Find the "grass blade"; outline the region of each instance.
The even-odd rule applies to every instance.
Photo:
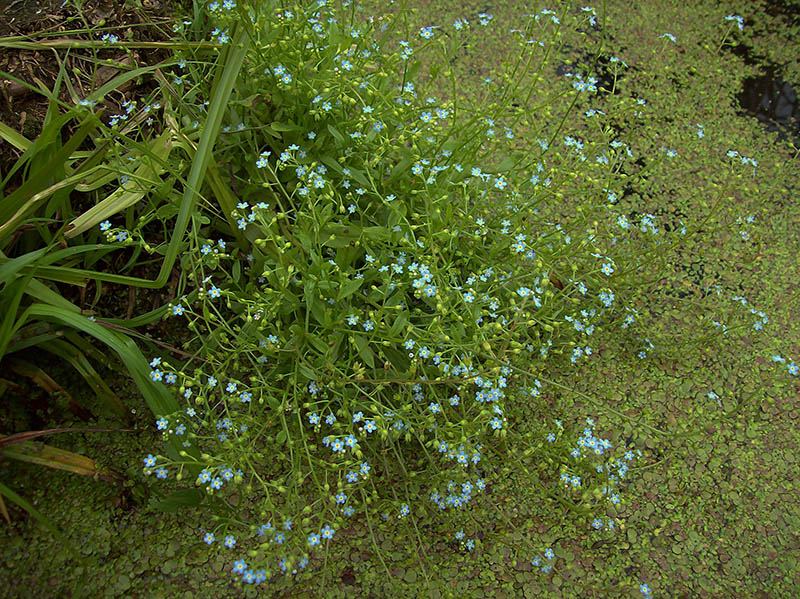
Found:
[[[0,454],[8,458],[61,470],[84,476],[96,477],[108,481],[116,481],[119,477],[108,470],[97,466],[93,459],[86,456],[34,441],[24,441],[13,445],[14,449],[6,449],[0,450]]]
[[[116,415],[123,419],[128,419],[130,415],[122,401],[111,389],[93,367],[84,354],[72,344],[59,339],[39,343],[38,346],[68,362],[84,379],[107,411]]]
[[[171,132],[164,132],[154,141],[153,148],[154,160],[143,164],[139,166],[132,177],[133,181],[148,182],[148,187],[142,186],[138,189],[128,189],[123,185],[94,206],[73,220],[68,226],[64,234],[67,239],[74,237],[98,224],[104,220],[135,204],[156,186],[161,184],[160,175],[166,170],[166,160],[172,148]]]
[[[3,516],[9,526],[11,525],[11,521],[3,499],[2,493],[0,493],[0,512]]]
[[[37,510],[26,500],[17,494],[1,482],[0,484],[0,495],[5,497],[25,510],[29,513],[54,535],[60,542],[66,546],[82,564],[84,560],[67,539],[63,535],[55,525]]]
[[[19,150],[23,152],[27,151],[34,143],[29,140],[4,123],[0,122],[0,137]]]
[[[150,366],[132,339],[102,326],[79,314],[50,305],[37,303],[27,308],[31,315],[40,319],[54,321],[91,335],[117,354],[134,381],[154,416],[159,417],[172,414],[180,409],[176,398],[162,385],[158,385],[150,379]],[[173,459],[179,459],[179,451],[186,451],[194,457],[200,456],[194,447],[186,449],[176,440],[170,440],[167,445],[167,451]]]

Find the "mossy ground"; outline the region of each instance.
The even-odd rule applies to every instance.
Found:
[[[714,212],[706,230],[688,242],[648,299],[648,335],[658,348],[643,361],[625,339],[611,340],[589,361],[566,371],[543,373],[550,403],[566,423],[594,416],[599,430],[614,441],[629,439],[645,451],[645,459],[631,473],[626,502],[618,507],[617,518],[625,527],[613,534],[597,532],[556,502],[531,502],[531,486],[544,484],[514,466],[515,454],[474,509],[485,533],[474,551],[463,554],[452,540],[435,537],[425,521],[420,523],[421,541],[405,527],[377,537],[390,576],[386,573],[365,530],[353,528],[341,562],[274,585],[269,597],[636,597],[640,582],[649,583],[655,597],[790,597],[800,595],[800,548],[799,380],[769,358],[774,354],[800,359],[799,207],[795,197],[800,179],[797,151],[738,109],[736,98],[744,78],[757,72],[760,58],[784,65],[784,78],[800,86],[800,42],[797,25],[770,6],[749,2],[616,2],[606,2],[605,29],[607,51],[631,65],[617,82],[622,93],[596,99],[592,107],[610,110],[622,96],[647,98],[647,117],[620,121],[618,135],[643,155],[653,155],[660,145],[676,149],[680,158],[641,181],[626,200],[631,208],[683,218],[688,227],[712,211],[717,189],[730,199]],[[157,449],[159,441],[143,406],[133,394],[128,398],[139,419],[134,433],[64,435],[57,445],[86,454],[128,476],[125,487],[3,461],[1,481],[29,499],[62,530],[85,562],[80,566],[68,550],[22,512],[13,510],[14,526],[1,529],[3,594],[18,597],[224,597],[265,593],[234,582],[225,553],[202,545],[198,531],[204,516],[192,512],[162,513],[147,505],[148,490],[140,469],[142,456]],[[410,2],[409,29],[492,12],[498,25],[480,48],[467,48],[459,59],[465,74],[462,92],[471,93],[495,68],[510,46],[503,34],[532,6],[518,2],[464,2],[455,7],[417,0]],[[553,573],[542,574],[510,548],[523,539],[556,551]],[[745,17],[745,33],[732,32],[727,39],[746,45],[757,64],[750,65],[720,42],[731,24],[723,20],[730,13]],[[762,331],[755,331],[749,309],[731,300],[737,294],[771,319]],[[757,173],[726,158],[728,149],[758,159]],[[730,322],[729,334],[720,334],[710,321]],[[696,123],[703,123],[705,138],[696,137]],[[658,36],[668,32],[677,36],[676,44]],[[577,34],[566,47],[582,47]],[[753,223],[737,224],[751,214]],[[526,422],[513,423],[524,433]]]

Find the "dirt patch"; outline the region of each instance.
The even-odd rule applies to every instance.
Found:
[[[123,1],[105,0],[77,3],[70,0],[0,0],[0,10],[4,17],[0,22],[0,49],[0,120],[29,139],[37,138],[48,107],[47,97],[27,87],[54,89],[59,72],[64,70],[76,95],[82,97],[115,75],[119,70],[97,64],[98,60],[111,59],[124,67],[140,64],[152,64],[164,58],[163,51],[149,50],[130,51],[121,46],[78,49],[37,49],[13,47],[14,42],[41,42],[64,38],[99,41],[104,34],[113,34],[121,41],[165,41],[171,33],[170,16],[182,10],[180,2],[142,1],[136,8]],[[0,152],[0,172],[4,172],[17,155],[13,148],[4,143]],[[69,105],[77,99],[70,94],[68,85],[62,85],[58,99]],[[135,88],[127,91],[135,97]],[[129,98],[115,98],[120,103]]]

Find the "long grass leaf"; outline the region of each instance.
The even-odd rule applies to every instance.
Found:
[[[69,363],[84,379],[107,411],[125,419],[129,418],[129,413],[122,401],[111,389],[93,367],[84,354],[72,344],[60,339],[39,343],[39,347],[59,357]]]
[[[21,169],[27,167],[41,149],[44,144],[43,140],[48,138],[40,136],[36,138],[5,174],[5,177],[0,185],[0,190],[4,189],[14,175]],[[59,129],[74,118],[69,114],[60,116],[57,122],[52,124],[50,128]],[[0,72],[1,77],[3,72]]]
[[[28,329],[37,329],[41,327],[42,323],[32,323],[25,327],[19,329],[16,336],[12,340],[6,348],[5,355],[9,355],[27,348],[36,346],[40,344],[51,340],[60,338],[62,333],[60,330],[56,332],[53,328],[50,332],[38,334],[32,333],[28,335]],[[50,323],[46,323],[46,326],[51,327]]]
[[[47,186],[48,174],[59,168],[81,144],[96,126],[94,119],[86,119],[73,136],[58,149],[50,160],[39,169],[29,175],[27,181],[16,190],[4,198],[0,207],[0,222],[4,223],[0,229],[8,230],[11,217],[15,214],[15,220],[21,219],[24,215],[17,214],[21,207],[26,204],[30,207],[31,196],[37,195]],[[61,190],[62,187],[51,186]]]
[[[11,520],[4,502],[3,497],[1,492],[0,495],[0,512],[3,516],[9,526],[11,525]]]
[[[84,476],[96,477],[111,481],[117,478],[109,470],[97,466],[94,460],[86,456],[34,441],[26,441],[12,445],[13,449],[0,449],[0,454],[8,458],[61,470]]]
[[[29,281],[26,292],[30,296],[38,300],[76,313],[80,313],[80,308],[40,281],[34,278]]]
[[[157,185],[161,184],[160,176],[166,169],[166,161],[171,149],[171,132],[164,132],[155,141],[153,148],[155,159],[139,166],[132,177],[132,181],[150,182],[149,187],[136,189],[127,189],[125,185],[121,186],[107,197],[77,217],[69,225],[63,236],[69,239],[89,229],[102,221],[135,204]],[[131,183],[128,187],[135,184]]]
[[[82,432],[133,432],[129,429],[114,429],[81,427],[61,427],[61,428],[37,430],[38,431],[26,431],[21,433],[17,433],[0,438],[0,449],[8,446],[42,437],[65,433]]]
[[[159,278],[168,276],[169,272],[164,270],[169,264],[170,271],[177,257],[182,237],[188,227],[189,220],[193,214],[199,193],[221,124],[228,107],[228,103],[249,46],[249,39],[246,29],[239,27],[234,35],[231,45],[227,47],[216,69],[207,118],[203,128],[197,151],[194,157],[175,225],[175,234],[169,245]]]
[[[29,307],[30,315],[43,319],[59,322],[90,335],[116,353],[133,379],[144,399],[154,416],[159,417],[175,413],[180,407],[176,399],[163,385],[155,384],[150,378],[150,366],[132,339],[102,326],[81,315],[52,306],[38,303]],[[194,447],[186,449],[177,440],[169,441],[167,446],[168,452],[173,459],[178,459],[180,451],[188,451],[190,455],[197,457],[199,455]]]
[[[17,505],[29,513],[56,537],[60,542],[66,546],[81,563],[85,563],[82,557],[60,531],[52,522],[43,515],[26,500],[17,494],[4,484],[0,482],[0,495],[4,496]]]
[[[5,141],[23,152],[29,149],[33,143],[25,137],[4,123],[0,122],[0,138],[4,139]]]
[[[43,41],[31,41],[25,36],[8,36],[0,39],[0,48],[28,50],[73,49],[94,49],[104,47],[101,42],[96,41],[73,39],[58,39]],[[199,42],[182,41],[178,42],[170,42],[152,41],[150,42],[120,42],[116,46],[134,49],[151,49],[184,50],[188,49],[209,50],[221,47],[218,43],[209,41]],[[59,31],[57,35],[62,36],[73,34],[85,34],[87,30],[73,30],[71,31]]]
[[[4,254],[0,251],[0,283],[7,283],[21,270],[25,267],[41,259],[46,252],[48,248],[41,248],[36,250],[15,258],[11,259],[6,258]]]
[[[2,303],[5,312],[0,323],[0,358],[5,355],[7,348],[18,329],[24,325],[28,316],[27,310],[24,310],[20,315],[19,308],[22,297],[24,295],[29,279],[18,279],[6,285],[0,295],[0,303]]]

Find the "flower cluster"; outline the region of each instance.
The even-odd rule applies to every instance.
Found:
[[[461,18],[449,26],[426,25],[413,40],[382,48],[374,34],[378,25],[319,1],[275,12],[252,9],[252,33],[238,86],[224,114],[214,152],[227,157],[230,174],[213,173],[212,186],[223,211],[202,205],[184,258],[179,295],[167,307],[166,317],[180,318],[194,338],[185,347],[186,362],[154,358],[149,377],[184,404],[178,413],[158,414],[156,427],[167,441],[182,448],[179,457],[148,454],[144,471],[191,482],[216,501],[236,495],[250,501],[256,524],[217,519],[201,539],[234,554],[232,572],[247,584],[268,581],[277,571],[297,574],[333,543],[342,543],[348,519],[372,522],[373,513],[399,527],[429,512],[450,523],[462,548],[473,551],[477,538],[466,538],[467,513],[491,484],[486,479],[502,461],[503,443],[543,392],[535,373],[555,359],[574,369],[593,354],[600,331],[638,328],[635,307],[628,305],[637,281],[636,253],[662,241],[655,216],[627,217],[616,204],[624,186],[614,179],[619,166],[634,155],[627,143],[579,133],[565,136],[566,155],[550,148],[551,130],[523,149],[516,120],[502,111],[480,112],[480,102],[465,111],[460,100],[428,96],[408,60],[452,34],[469,35],[469,23]],[[594,487],[611,504],[621,503],[618,487],[632,458],[613,458],[611,443],[595,435],[590,423],[573,447],[565,442],[561,425],[543,452],[559,452],[567,493]],[[190,123],[211,113],[204,98],[213,96],[203,69],[181,57],[176,74],[192,92],[176,122]],[[208,6],[215,44],[227,44],[240,7],[230,0]],[[569,219],[554,198],[577,192],[589,198],[581,218]],[[595,77],[569,74],[562,91],[578,90],[586,103],[597,90]],[[545,36],[567,25],[553,11],[543,9],[531,21]],[[563,174],[577,165],[603,174],[579,183]],[[580,119],[605,119],[605,112],[580,112]],[[424,481],[399,492],[395,480]],[[480,13],[478,25],[492,27],[493,15]],[[537,53],[545,46],[525,41],[524,52]],[[543,571],[548,571],[555,556],[547,549]],[[497,165],[495,153],[507,154],[514,159]],[[108,221],[101,226],[106,235],[118,235]],[[229,176],[235,195],[220,190]],[[224,219],[222,238],[211,232]],[[270,98],[267,108],[253,98]]]

